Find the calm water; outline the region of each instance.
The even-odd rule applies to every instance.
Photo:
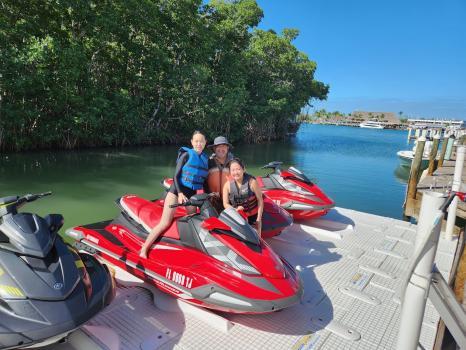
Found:
[[[26,209],[44,215],[51,212],[62,213],[65,217],[65,227],[107,219],[118,213],[113,200],[125,193],[134,193],[147,198],[157,198],[162,192],[160,181],[167,176],[172,176],[177,150],[176,146],[159,146],[155,147],[127,148],[121,150],[109,149],[98,149],[68,152],[62,151],[13,154],[2,154],[0,158],[0,196],[49,191],[53,191],[54,195],[28,205]],[[335,200],[338,206],[401,219],[401,207],[404,198],[405,184],[400,178],[407,175],[397,173],[398,160],[395,152],[406,147],[407,132],[391,130],[375,130],[333,126],[303,125],[295,138],[288,141],[263,145],[235,147],[235,154],[244,159],[250,172],[257,175],[266,173],[258,167],[272,160],[281,160],[287,164],[292,164],[301,169],[317,182],[320,187]]]

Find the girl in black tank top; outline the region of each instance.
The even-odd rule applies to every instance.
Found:
[[[255,225],[259,235],[261,235],[262,219],[264,204],[261,190],[257,182],[254,177],[246,173],[244,165],[240,159],[236,158],[229,162],[230,176],[231,177],[230,181],[224,184],[222,196],[223,200],[223,204],[225,208],[232,207],[245,212],[248,217],[248,221],[251,225]]]

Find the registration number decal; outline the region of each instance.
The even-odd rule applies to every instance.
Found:
[[[170,268],[167,268],[165,277],[170,280],[187,288],[191,288],[193,279],[185,275],[175,271]]]

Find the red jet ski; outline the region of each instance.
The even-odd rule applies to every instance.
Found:
[[[208,199],[209,194],[195,194],[186,204],[173,206],[197,206],[200,213],[184,216],[177,212],[173,223],[151,248],[147,259],[139,258],[139,251],[151,227],[155,226],[161,217],[163,208],[158,204],[133,195],[126,195],[116,201],[122,212],[116,219],[73,228],[67,231],[67,235],[75,240],[75,246],[97,255],[105,261],[115,265],[154,285],[163,291],[194,305],[231,313],[268,313],[282,309],[299,302],[303,292],[301,280],[292,266],[284,259],[279,256],[258,236],[256,232],[234,208],[225,209],[219,216]]]
[[[316,218],[326,214],[329,210],[335,206],[335,202],[330,198],[301,171],[293,167],[289,167],[288,170],[281,170],[282,162],[274,161],[262,167],[264,169],[269,168],[275,171],[263,177],[256,177],[264,195],[264,214],[269,211],[276,212],[277,210],[273,208],[272,201],[292,215],[293,219],[307,219]],[[169,189],[173,181],[170,177],[162,181],[164,188]],[[263,238],[271,237],[275,234],[264,233],[263,229]]]
[[[287,211],[283,209],[278,205],[270,198],[264,195],[264,211],[262,217],[262,230],[261,234],[262,238],[270,238],[275,236],[279,234],[286,228],[293,224],[293,218]],[[168,190],[173,182],[173,178],[167,178],[162,181],[162,185]],[[177,211],[181,216],[186,215],[187,213],[185,208],[178,208]],[[163,207],[163,200],[158,200],[154,202]]]
[[[294,167],[290,167],[286,170],[281,170],[282,162],[274,161],[262,167],[264,169],[273,169],[273,172],[263,177],[256,178],[264,194],[291,214],[294,219],[306,219],[315,218],[327,214],[328,211],[335,206],[334,201],[324,194],[322,190],[316,185],[303,173]]]

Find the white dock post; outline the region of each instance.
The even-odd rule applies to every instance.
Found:
[[[409,144],[409,142],[411,137],[412,129],[410,128],[408,128],[408,133],[407,140]]]
[[[397,344],[397,350],[413,350],[417,349],[425,308],[430,286],[433,265],[439,237],[441,225],[436,225],[436,231],[430,238],[422,251],[418,250],[422,248],[423,243],[431,233],[433,220],[432,219],[442,213],[439,209],[446,199],[441,193],[433,192],[425,192],[423,196],[417,229],[414,258],[422,254],[420,259],[411,276],[405,291],[401,311],[401,318]]]
[[[461,181],[464,162],[465,152],[465,146],[458,146],[457,150],[454,175],[452,186],[452,191],[459,191],[461,187]],[[455,225],[456,217],[456,212],[458,204],[458,198],[456,195],[449,207],[448,211],[448,215],[445,233],[445,238],[449,240],[453,240],[453,230]]]
[[[453,148],[453,146],[455,139],[454,137],[449,137],[448,141],[447,148],[445,156],[445,160],[450,160]]]
[[[417,139],[420,135],[421,130],[419,129],[415,129],[415,138]]]

